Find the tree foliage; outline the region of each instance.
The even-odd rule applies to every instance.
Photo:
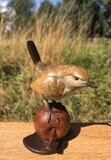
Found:
[[[16,28],[18,28],[22,26],[22,27],[26,25],[32,17],[33,16],[35,3],[34,0],[10,0],[9,5],[10,7],[14,8],[16,12],[16,16],[15,21]]]
[[[55,5],[52,4],[50,0],[43,0],[38,10],[36,11],[34,9],[35,4],[34,0],[10,0],[9,5],[10,6],[15,9],[16,13],[15,25],[18,29],[21,25],[22,27],[24,26],[29,22],[31,22],[31,19],[35,13],[35,11],[37,15],[37,19],[35,20],[38,20],[38,18],[45,17],[46,19],[46,21],[52,20],[52,23],[56,17],[56,15],[63,16],[65,17],[65,20],[70,21],[71,27],[71,28],[70,32],[71,36],[77,35],[78,34],[81,28],[81,32],[83,32],[85,33],[87,37],[96,37],[94,36],[101,37],[106,37],[110,38],[111,36],[111,0],[66,0],[62,0],[58,3]]]
[[[48,0],[44,0],[41,4],[37,13],[40,15],[45,14],[46,14],[50,15],[51,13],[52,11],[53,13],[54,8],[53,4],[49,1]]]
[[[48,13],[48,15],[52,14],[52,12],[58,14],[62,14],[66,16],[67,20],[71,22],[72,27],[71,34],[73,35],[75,31],[77,34],[81,27],[82,28],[82,32],[86,32],[87,36],[90,37],[98,36],[99,37],[105,36],[106,37],[111,37],[111,0],[71,0],[62,0],[61,3],[60,3],[55,6],[49,1],[48,0],[44,0],[41,4],[41,5],[37,13],[39,13],[42,15]],[[61,13],[60,11],[61,9]]]

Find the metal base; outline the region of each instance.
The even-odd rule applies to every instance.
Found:
[[[35,133],[28,136],[23,139],[23,144],[24,144],[26,148],[35,153],[42,154],[46,154],[44,155],[48,154],[52,154],[56,153],[63,154],[63,151],[66,147],[67,149],[68,143],[68,142],[66,138],[65,137],[58,141],[54,141],[52,144],[51,149],[47,148],[48,144],[48,142],[44,141],[38,136],[36,132]]]

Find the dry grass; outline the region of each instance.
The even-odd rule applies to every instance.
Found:
[[[0,110],[0,121],[20,121],[18,120],[26,121],[33,120],[34,115],[41,103],[39,97],[32,92],[29,88],[30,83],[31,83],[35,76],[35,71],[34,66],[32,62],[28,53],[26,44],[27,40],[32,39],[36,44],[41,57],[44,63],[53,64],[68,63],[77,64],[87,68],[89,70],[92,80],[99,86],[97,90],[86,89],[79,92],[71,97],[64,100],[64,104],[69,107],[67,107],[71,117],[71,121],[91,121],[89,122],[96,121],[102,121],[107,122],[111,120],[111,98],[111,94],[110,86],[111,88],[110,80],[111,75],[109,69],[111,66],[110,56],[111,50],[110,43],[106,40],[95,43],[92,41],[87,41],[86,36],[87,28],[89,24],[87,20],[85,24],[81,23],[79,30],[73,37],[70,36],[71,28],[71,24],[67,20],[65,15],[61,17],[60,14],[57,14],[54,20],[50,19],[48,22],[46,17],[43,17],[37,20],[36,24],[33,25],[29,30],[25,29],[18,33],[14,33],[10,38],[5,38],[1,37],[0,44],[0,54],[1,58],[0,71],[0,95],[1,99]]]

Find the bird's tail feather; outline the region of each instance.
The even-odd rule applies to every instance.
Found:
[[[33,41],[32,40],[28,40],[30,41],[27,41],[27,47],[33,62],[35,65],[39,62],[41,61],[38,51]]]

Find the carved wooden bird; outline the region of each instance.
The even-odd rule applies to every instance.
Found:
[[[27,44],[28,49],[34,64],[36,65],[37,73],[37,77],[36,79],[31,85],[32,90],[41,95],[46,101],[45,101],[48,108],[50,117],[52,113],[52,112],[48,105],[47,101],[49,100],[58,100],[80,88],[87,86],[94,88],[97,86],[87,80],[89,79],[88,73],[85,69],[79,66],[73,65],[61,65],[49,66],[43,63],[40,58],[39,54],[35,45],[33,41],[28,41]]]

